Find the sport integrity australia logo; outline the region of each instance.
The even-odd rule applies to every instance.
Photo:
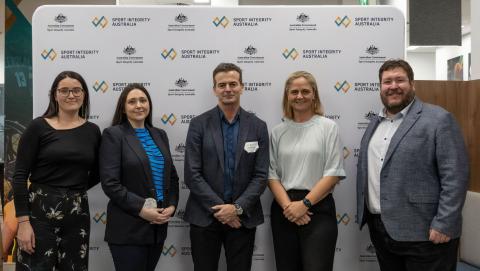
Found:
[[[219,55],[220,54],[220,50],[216,49],[204,48],[197,48],[199,49],[191,48],[183,48],[179,50],[178,51],[173,48],[167,49],[164,48],[162,51],[161,56],[164,60],[169,60],[173,61],[177,58],[192,60],[202,59],[206,59],[211,57],[215,55]]]
[[[273,18],[269,17],[234,17],[230,19],[225,16],[218,17],[217,15],[212,21],[214,26],[218,28],[227,28],[227,26],[232,25],[232,27],[239,28],[246,28],[259,27],[265,24],[271,23]]]
[[[343,81],[337,81],[335,85],[334,84],[334,88],[337,92],[341,93],[340,92],[346,93],[350,90],[351,86],[349,82],[345,80]]]
[[[372,44],[367,47],[366,48],[363,53],[359,55],[359,57],[358,62],[363,64],[374,63],[379,64],[377,63],[382,63],[386,61],[386,56],[381,54],[381,52],[380,48],[375,45]]]
[[[107,216],[105,211],[100,213],[98,211],[92,218],[93,221],[98,224],[99,223],[106,224],[107,222]]]
[[[240,64],[259,64],[264,63],[264,56],[258,55],[258,49],[252,45],[250,45],[243,49],[243,55],[237,56],[237,63]]]
[[[196,92],[194,88],[189,87],[189,82],[185,78],[181,77],[176,80],[175,81],[172,87],[168,89],[168,96],[195,96]]]
[[[339,214],[337,213],[336,217],[337,221],[337,225],[338,224],[342,223],[343,225],[347,226],[351,220],[351,219],[347,213]]]
[[[103,80],[101,81],[95,81],[95,82],[92,87],[95,92],[99,92],[104,93],[109,89],[109,86],[107,82]]]
[[[290,48],[292,49],[286,48],[282,51],[282,55],[284,59],[288,59],[295,60],[298,58],[299,54],[296,48]]]
[[[189,18],[185,15],[183,13],[179,13],[178,15],[173,18],[173,23],[169,24],[168,25],[167,31],[186,32],[190,32],[195,31],[195,24],[193,24],[189,23]]]
[[[186,114],[176,115],[173,113],[167,114],[169,113],[165,113],[164,115],[163,113],[161,120],[164,125],[168,125],[172,126],[178,123],[185,125],[188,125],[193,118],[197,116],[194,114]],[[179,117],[179,118],[177,117],[178,115]]]
[[[225,28],[229,25],[230,21],[226,16],[222,16],[220,17],[215,17],[212,22],[215,27],[221,27]]]
[[[317,28],[317,24],[310,22],[311,20],[310,16],[305,13],[301,13],[296,16],[296,22],[289,24],[289,31],[315,31],[319,28]]]
[[[342,27],[347,28],[350,26],[357,27],[363,27],[361,28],[367,27],[372,28],[381,26],[390,23],[394,22],[395,19],[393,17],[383,16],[365,16],[353,17],[351,18],[347,15],[342,16],[337,16],[334,21],[338,28],[339,27],[344,26]]]
[[[47,25],[47,31],[50,32],[70,32],[75,30],[73,24],[68,24],[68,18],[65,14],[60,13],[53,18],[53,22]]]
[[[337,81],[334,87],[337,92],[341,92],[346,93],[350,90],[352,90],[356,92],[374,92],[379,91],[380,85],[378,82],[357,82],[351,83],[345,80],[343,81]]]
[[[122,55],[116,57],[116,64],[143,64],[144,60],[143,56],[137,54],[137,49],[131,45],[128,45],[122,48]]]
[[[104,16],[95,16],[91,21],[93,25],[95,28],[104,29],[108,26],[109,20]]]
[[[109,24],[111,20],[111,26],[114,28],[130,28],[139,26],[143,24],[149,23],[152,19],[148,17],[113,17],[109,20],[107,17],[102,15],[103,16],[96,16],[92,19],[92,23],[95,28],[104,29],[109,25]]]
[[[99,50],[93,49],[62,49],[58,51],[57,51],[52,48],[50,49],[44,49],[41,54],[41,55],[44,60],[48,60],[48,59],[52,61],[56,59],[58,55],[60,59],[69,60],[85,60],[85,59],[99,54]]]
[[[176,58],[177,54],[174,48],[169,48],[171,49],[163,49],[161,55],[164,60],[168,59],[173,60]]]
[[[169,246],[164,245],[163,248],[162,252],[163,256],[165,256],[169,255],[170,257],[174,257],[176,255],[177,251],[177,250],[173,244],[172,244]]]
[[[286,48],[282,51],[282,55],[286,60],[290,58],[290,59],[295,60],[299,57],[301,56],[302,59],[311,60],[326,60],[330,57],[336,55],[340,55],[343,51],[339,49],[309,49],[311,48],[303,49],[301,50],[297,48],[294,48],[290,49]]]
[[[41,52],[41,56],[44,60],[48,60],[53,61],[56,59],[57,55],[56,51],[52,48],[50,49],[45,49]]]
[[[176,114],[171,113],[169,114],[163,114],[161,120],[164,125],[170,124],[168,125],[172,126],[176,123],[177,119],[175,115]]]
[[[342,16],[344,17],[338,16],[336,17],[334,21],[334,22],[338,28],[339,27],[344,26],[342,27],[347,28],[349,27],[351,23],[351,19],[346,15]]]

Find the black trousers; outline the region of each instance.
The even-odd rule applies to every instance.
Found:
[[[63,188],[55,188],[43,185],[33,184],[30,187],[30,220],[35,236],[35,252],[31,255],[19,250],[17,252],[16,271],[73,270],[84,271],[88,269],[90,219],[87,195],[86,191],[74,191]]]
[[[310,209],[313,214],[309,223],[302,226],[298,226],[284,217],[282,209],[274,199],[271,208],[271,222],[277,271],[314,271],[333,270],[333,266],[338,229],[336,218],[336,211],[333,196],[330,194]],[[292,201],[303,199],[309,191],[289,190],[287,193]]]
[[[190,236],[193,262],[195,271],[217,271],[222,244],[224,247],[228,271],[250,271],[251,267],[256,228],[249,229],[242,226],[240,229],[235,229],[216,221],[206,227],[202,227],[190,224]]]
[[[144,245],[121,245],[109,244],[110,249],[114,263],[115,269],[117,271],[154,271],[157,264],[161,255],[163,248],[163,242],[162,244]]]
[[[450,240],[450,242],[439,244],[435,244],[429,241],[412,242],[404,241],[396,241],[390,237],[385,228],[380,215],[367,214],[367,222],[372,242],[376,250],[377,257],[381,271],[415,271],[419,270],[426,271],[456,271],[457,255],[459,240],[458,238]]]

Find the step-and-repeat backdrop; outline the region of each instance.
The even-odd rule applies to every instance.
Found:
[[[170,222],[168,236],[157,270],[193,270],[189,237],[189,225],[181,219],[189,191],[183,181],[185,139],[190,119],[217,104],[212,91],[212,71],[219,62],[232,62],[242,67],[245,89],[241,101],[242,107],[266,121],[270,130],[282,120],[281,102],[284,83],[289,74],[298,70],[310,71],[316,77],[327,117],[338,123],[343,143],[347,177],[335,189],[339,233],[335,258],[335,270],[377,270],[375,254],[366,230],[360,232],[355,221],[355,176],[359,142],[371,116],[381,108],[379,95],[378,68],[384,60],[404,57],[404,18],[400,11],[391,7],[327,6],[268,6],[219,8],[171,6],[45,6],[37,9],[33,19],[33,85],[34,117],[43,113],[48,103],[48,91],[55,76],[63,70],[74,70],[83,75],[89,87],[92,108],[90,120],[102,128],[109,127],[120,92],[127,83],[136,82],[144,84],[152,96],[154,124],[169,133],[171,151],[180,177],[180,202],[176,215]],[[108,246],[103,239],[106,220],[106,197],[98,185],[89,192],[91,212],[90,270],[114,270]],[[275,266],[269,216],[272,195],[267,190],[262,197],[266,223],[258,227],[253,258],[253,270],[274,270]],[[222,255],[221,270],[226,270]]]

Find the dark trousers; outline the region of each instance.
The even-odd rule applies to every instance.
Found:
[[[83,191],[74,191],[64,188],[55,188],[43,185],[32,184],[30,187],[30,220],[35,236],[35,252],[31,255],[21,250],[17,251],[16,271],[72,270],[83,271],[88,270],[89,240],[90,224],[89,207],[87,197],[87,193]]]
[[[144,245],[121,245],[109,244],[110,249],[114,263],[115,269],[117,271],[154,271],[157,264],[161,255],[163,248],[163,242],[162,244]]]
[[[453,239],[449,242],[440,244],[435,244],[429,241],[410,242],[408,241],[396,241],[390,237],[385,228],[380,215],[367,214],[367,222],[372,242],[376,250],[377,258],[382,271],[415,271],[419,270],[426,271],[455,271],[456,267],[459,239]]]
[[[298,226],[284,217],[282,209],[274,199],[271,208],[271,222],[277,271],[315,271],[332,270],[333,266],[338,229],[336,218],[336,211],[333,196],[330,194],[310,209],[313,214],[309,223],[302,226]],[[287,193],[292,201],[303,199],[309,191],[289,190]]]
[[[222,244],[224,246],[227,268],[228,271],[250,271],[251,267],[256,228],[249,229],[242,226],[240,229],[235,229],[216,221],[206,227],[202,227],[190,224],[190,236],[193,262],[195,271],[217,271]]]

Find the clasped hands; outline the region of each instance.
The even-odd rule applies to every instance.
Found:
[[[214,212],[214,216],[217,220],[223,224],[226,224],[231,227],[237,229],[241,227],[241,222],[239,217],[236,212],[235,206],[232,204],[219,204],[221,205],[216,205],[212,207],[211,207]]]
[[[144,219],[148,221],[152,224],[162,224],[167,223],[170,219],[170,218],[175,211],[175,207],[174,206],[170,206],[166,208],[147,208],[143,207],[140,212],[139,216]]]
[[[292,201],[287,204],[283,209],[283,214],[289,221],[294,223],[300,226],[305,225],[309,223],[311,219],[310,217],[313,213],[309,212],[308,209],[302,201],[298,201]]]

